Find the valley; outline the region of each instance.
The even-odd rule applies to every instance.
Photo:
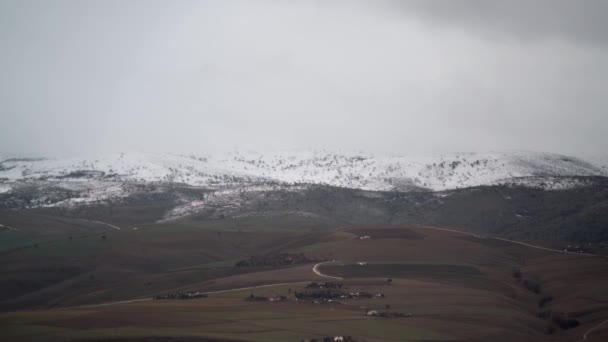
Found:
[[[608,1],[483,1],[384,0],[332,1],[0,0],[0,342],[608,342],[608,151]]]
[[[608,337],[608,299],[605,289],[608,284],[608,182],[601,169],[582,162],[567,168],[551,156],[548,169],[540,157],[521,165],[522,155],[511,157],[511,175],[524,164],[528,175],[497,182],[485,180],[437,190],[417,186],[384,190],[349,183],[351,187],[303,182],[241,174],[232,184],[202,184],[134,177],[151,166],[130,166],[109,177],[100,166],[81,164],[75,168],[52,169],[46,160],[2,162],[7,173],[30,163],[28,174],[4,182],[12,188],[0,195],[0,324],[10,341],[298,341],[340,336],[356,341],[580,341],[600,341]],[[121,189],[109,197],[102,189]],[[320,161],[312,158],[306,170]],[[338,171],[345,165],[337,164],[331,167]]]
[[[209,222],[183,220],[164,225],[139,225],[137,230],[123,227],[119,231],[103,225],[95,226],[99,231],[90,235],[59,241],[40,242],[37,247],[16,250],[3,254],[2,273],[11,277],[3,277],[0,320],[5,334],[13,340],[133,341],[182,339],[186,341],[296,341],[317,336],[350,336],[357,341],[389,341],[420,340],[443,341],[465,340],[578,341],[588,329],[587,341],[602,341],[608,332],[601,324],[608,314],[608,299],[604,290],[608,282],[608,259],[601,256],[572,254],[514,243],[449,227],[374,225],[342,227],[332,225],[307,227],[296,217],[283,216],[263,219],[250,217]],[[382,294],[381,299],[376,296],[317,302],[299,301],[293,295],[305,291],[309,282],[334,282],[342,284],[340,292]],[[234,265],[251,255],[280,253],[301,254],[312,260],[327,260],[323,262],[243,268]],[[208,297],[188,300],[152,300],[153,296],[169,293],[192,293],[196,291],[206,293]],[[250,296],[269,298],[284,296],[285,300],[277,302],[245,300]],[[375,317],[367,313],[376,312],[406,315],[402,317]],[[563,320],[577,321],[574,327],[562,328]]]

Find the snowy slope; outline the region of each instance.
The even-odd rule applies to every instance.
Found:
[[[573,179],[564,180],[560,177],[585,176],[607,176],[608,170],[582,160],[555,154],[527,152],[464,153],[435,156],[412,156],[396,157],[307,151],[303,152],[269,154],[247,153],[234,153],[212,156],[189,156],[166,154],[114,154],[83,158],[47,159],[40,160],[18,159],[9,159],[0,163],[0,193],[8,191],[13,187],[34,182],[51,183],[56,186],[94,189],[115,187],[117,183],[176,182],[196,186],[212,188],[223,188],[248,185],[310,183],[371,190],[392,190],[405,191],[422,188],[437,191],[474,186],[513,183],[550,189],[579,185]]]
[[[394,157],[316,152],[304,152],[304,153],[271,155],[255,154],[233,155],[232,159],[212,160],[233,171],[254,174],[285,182],[305,182],[371,190],[406,190],[413,187],[421,187],[436,191],[473,186],[508,183],[514,179],[523,177],[546,178],[569,176],[594,176],[606,174],[601,169],[582,160],[554,154],[524,152],[496,153],[456,154],[426,157]]]

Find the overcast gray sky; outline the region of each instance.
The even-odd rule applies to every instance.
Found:
[[[605,152],[608,144],[608,1],[497,1],[162,1],[54,1],[0,0],[0,152],[48,155],[131,151],[200,153],[234,149],[271,150],[297,148],[347,149],[390,154],[427,153],[516,149],[550,151],[574,155]]]

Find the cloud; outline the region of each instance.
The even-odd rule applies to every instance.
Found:
[[[427,21],[433,26],[451,26],[467,29],[474,33],[483,35],[493,39],[504,37],[526,41],[551,40],[564,40],[577,44],[585,44],[598,45],[605,47],[608,43],[608,22],[605,18],[608,14],[608,2],[600,0],[577,1],[569,0],[540,0],[530,1],[522,0],[500,1],[468,0],[451,1],[429,0],[408,0],[404,1],[391,1],[384,4],[391,9],[397,8],[400,13]]]
[[[525,149],[577,154],[602,150],[606,144],[608,71],[606,51],[600,44],[601,38],[582,38],[592,25],[588,23],[570,24],[567,15],[583,10],[558,10],[564,17],[535,22],[525,10],[493,2],[494,7],[466,2],[396,2],[153,1],[34,1],[0,3],[0,37],[4,51],[0,59],[0,150],[38,154],[73,154],[138,150],[189,153],[235,149],[321,148],[358,150],[394,154],[505,149]],[[551,22],[564,22],[564,29]]]

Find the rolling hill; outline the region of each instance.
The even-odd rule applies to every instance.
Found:
[[[580,179],[574,181],[571,177],[607,176],[608,172],[602,165],[595,165],[580,159],[556,154],[529,152],[466,153],[434,156],[421,156],[396,157],[307,151],[275,154],[238,153],[210,156],[189,156],[165,154],[113,154],[94,157],[53,159],[10,158],[0,162],[1,192],[9,192],[15,188],[35,184],[44,184],[79,192],[84,191],[93,192],[89,197],[119,196],[126,191],[118,185],[126,183],[180,183],[192,186],[216,189],[231,187],[274,185],[312,184],[375,191],[417,191],[424,190],[437,191],[486,185],[514,184],[545,189],[559,189],[582,185]]]

